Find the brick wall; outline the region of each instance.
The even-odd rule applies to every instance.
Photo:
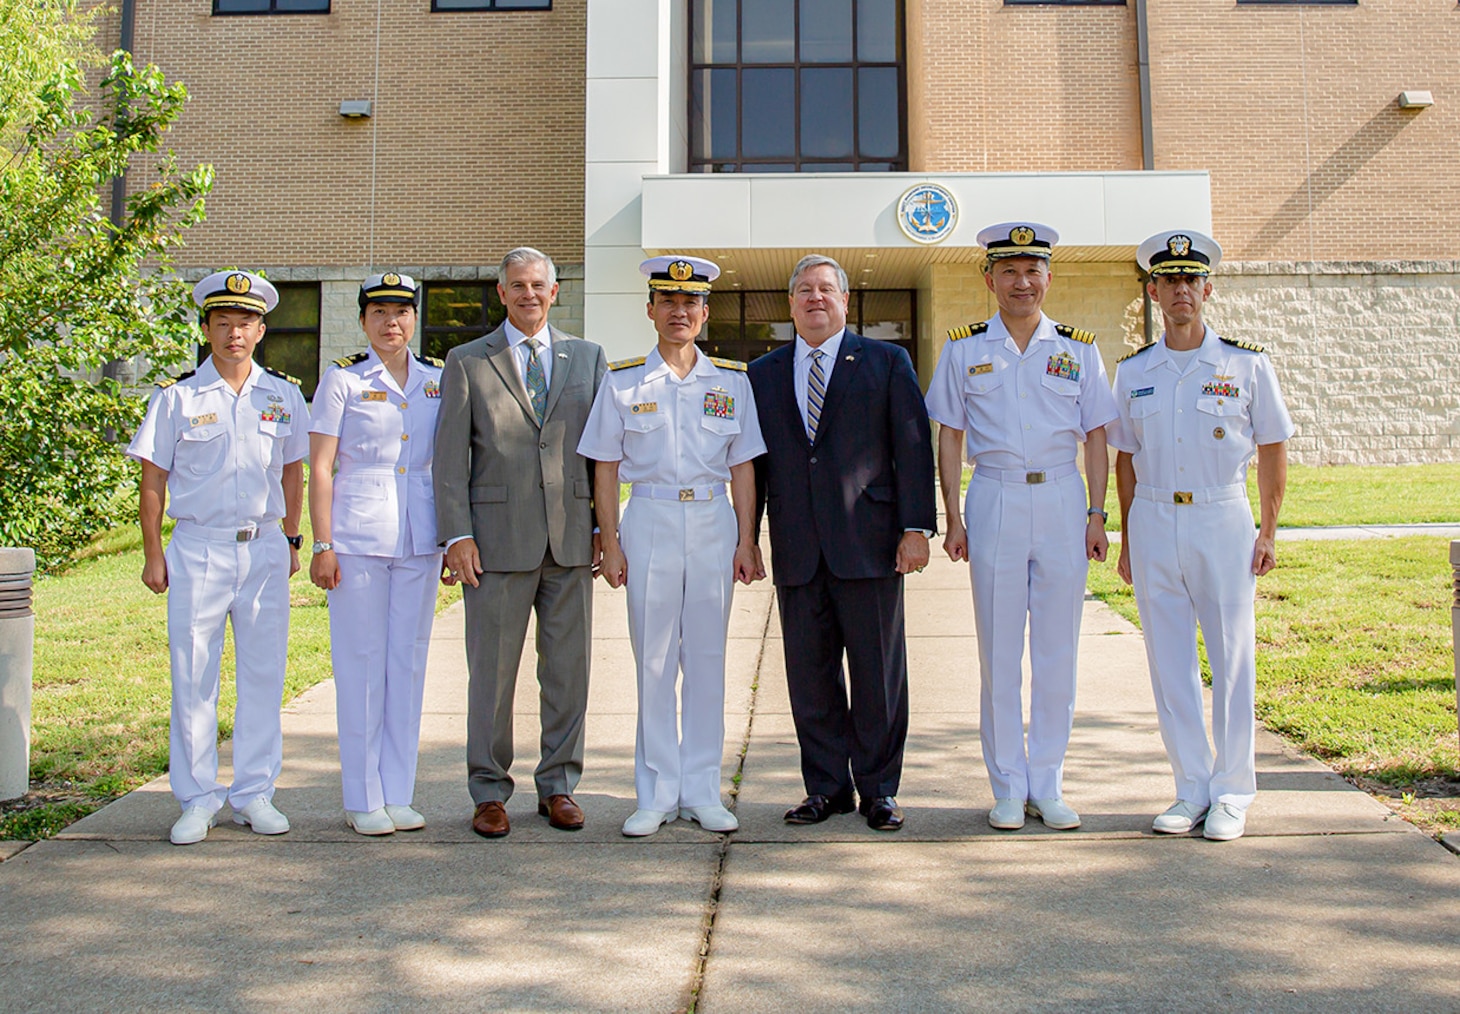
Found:
[[[1356,5],[1239,5],[1226,0],[1159,0],[1149,4],[1156,169],[1210,169],[1215,233],[1230,258],[1253,261],[1364,260],[1399,257],[1454,257],[1460,254],[1456,210],[1460,205],[1460,175],[1450,169],[1460,122],[1460,7],[1452,0],[1366,0]],[[1436,105],[1421,111],[1400,111],[1395,98],[1404,89],[1432,90]]]
[[[1142,162],[1134,7],[1006,6],[1002,0],[907,0],[907,33],[911,170],[916,171],[1044,171],[1141,169]]]
[[[552,11],[430,13],[429,0],[335,0],[330,15],[211,16],[211,0],[137,0],[135,55],[187,84],[191,98],[170,142],[185,163],[211,162],[218,172],[205,223],[191,230],[178,262],[185,266],[233,265],[241,248],[251,262],[296,265],[491,264],[515,244],[537,245],[559,261],[582,262],[586,0],[556,0]],[[351,120],[338,115],[340,100],[376,99],[373,118]],[[144,168],[132,172],[132,188],[147,184]],[[380,26],[378,91],[376,74],[377,12]],[[116,16],[104,34],[114,44]]]

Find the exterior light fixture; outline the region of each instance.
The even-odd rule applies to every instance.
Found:
[[[1433,94],[1427,90],[1406,90],[1400,92],[1397,100],[1400,108],[1405,109],[1421,109],[1434,105]]]
[[[339,116],[352,119],[361,118],[370,118],[372,114],[372,100],[342,100],[339,105]]]

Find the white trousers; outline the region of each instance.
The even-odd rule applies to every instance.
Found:
[[[1135,498],[1128,514],[1133,585],[1144,635],[1160,730],[1175,778],[1177,799],[1201,806],[1222,802],[1244,809],[1255,799],[1255,578],[1251,569],[1255,532],[1252,514],[1244,492],[1239,498],[1214,503],[1174,504]],[[1216,756],[1207,740],[1196,634],[1198,621],[1203,633],[1212,676],[1212,731]]]
[[[239,811],[258,798],[271,799],[282,762],[280,711],[286,666],[289,611],[289,549],[282,531],[272,528],[248,543],[197,533],[180,521],[165,551],[169,585],[167,609],[172,691],[169,774],[173,794],[184,809],[202,805],[215,812],[226,802]],[[227,620],[232,620],[235,646],[236,696],[233,736],[233,784],[226,789],[218,780],[218,704],[221,656]]]
[[[683,503],[634,497],[628,503],[619,530],[628,568],[627,597],[629,631],[637,666],[638,712],[635,757],[636,806],[661,812],[720,803],[721,762],[724,739],[724,688],[725,650],[733,587],[733,560],[738,534],[734,511],[726,498]],[[676,685],[682,672],[681,716],[676,715]]]
[[[981,681],[980,735],[984,760],[995,799],[1061,799],[1064,760],[1072,728],[1076,685],[1076,658],[1088,564],[1085,553],[1086,491],[1078,472],[1040,484],[1008,483],[979,476],[976,469],[964,500]],[[1031,674],[1027,749],[1023,717],[1022,669],[1027,617]]]
[[[344,809],[366,813],[386,805],[410,805],[413,800],[426,666],[441,566],[439,553],[398,558],[338,554],[341,583],[328,593],[332,663],[336,688],[338,737]]]

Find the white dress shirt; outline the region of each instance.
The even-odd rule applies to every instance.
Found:
[[[818,350],[826,353],[821,362],[826,385],[829,390],[833,370],[837,360],[839,351],[845,332],[844,328],[813,349],[798,333],[795,342],[794,377],[795,393],[804,428],[809,430],[809,422],[807,406],[811,360],[813,351]]]
[[[504,326],[525,388],[527,384],[527,371],[529,362],[530,348],[526,343],[529,336],[539,342],[537,356],[543,370],[545,387],[550,387],[553,362],[551,328],[546,324],[532,336],[526,335],[508,320]]]

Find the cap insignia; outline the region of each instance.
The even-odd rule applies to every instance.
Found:
[[[240,273],[233,273],[228,276],[225,283],[228,291],[237,294],[241,294],[248,293],[251,289],[251,282],[247,275]]]
[[[1183,235],[1173,235],[1168,240],[1167,246],[1170,253],[1176,257],[1185,257],[1190,252],[1191,246],[1191,241],[1190,237]]]
[[[1010,240],[1015,244],[1021,246],[1026,246],[1032,243],[1035,238],[1035,231],[1027,226],[1018,226],[1010,231]]]
[[[383,285],[390,286],[394,286],[400,284],[400,276],[395,273],[392,272],[383,274],[381,281]]]
[[[694,269],[693,265],[684,260],[677,260],[668,264],[667,271],[670,278],[675,281],[688,281],[693,277]]]

